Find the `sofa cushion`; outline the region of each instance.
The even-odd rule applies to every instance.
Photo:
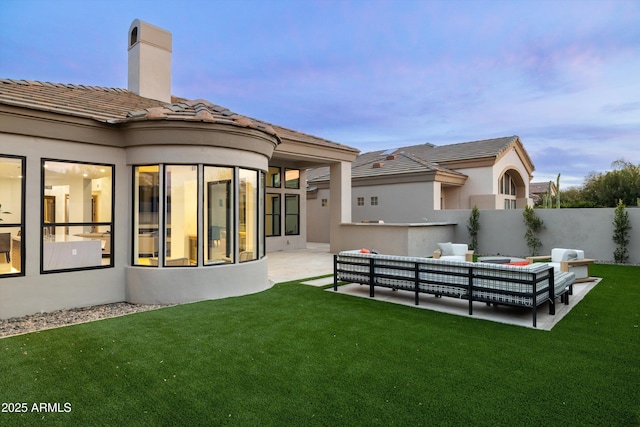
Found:
[[[450,241],[446,243],[438,243],[438,245],[441,251],[441,256],[453,256],[454,254],[453,245]]]
[[[464,261],[464,257],[466,257],[466,254],[468,250],[468,245],[466,244],[452,244],[453,255],[458,256],[462,256]]]

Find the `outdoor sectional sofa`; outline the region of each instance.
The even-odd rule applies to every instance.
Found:
[[[469,315],[473,315],[473,302],[480,302],[531,308],[533,317],[533,327],[536,327],[536,313],[539,306],[549,301],[549,314],[555,315],[555,299],[560,298],[561,302],[568,304],[575,276],[572,272],[554,271],[554,267],[541,263],[537,263],[524,266],[440,260],[429,258],[363,253],[358,250],[340,252],[334,256],[334,290],[337,291],[339,282],[344,281],[370,286],[370,297],[374,297],[375,286],[415,292],[415,304],[419,305],[419,294],[423,293],[468,300]]]

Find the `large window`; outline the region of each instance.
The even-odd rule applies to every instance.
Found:
[[[152,165],[150,166],[138,166],[134,168],[134,228],[133,250],[134,264],[139,265],[146,265],[157,264],[159,250],[160,200],[160,174],[158,165]]]
[[[134,167],[134,215],[133,264],[157,267],[178,267],[234,263],[258,259],[264,257],[264,216],[266,173],[261,171],[230,167],[203,165],[150,165]]]
[[[0,277],[6,277],[18,275],[24,275],[24,244],[22,238],[24,234],[25,172],[25,157],[0,156]]]
[[[266,198],[266,219],[265,223],[266,229],[266,236],[280,236],[281,234],[280,228],[281,214],[280,216],[281,208],[280,206],[281,202],[280,194],[271,193],[267,193]]]
[[[297,194],[285,194],[285,235],[299,235],[300,233],[299,229],[300,223],[300,196]]]
[[[239,169],[239,232],[238,236],[239,246],[239,262],[256,259],[258,255],[257,249],[258,237],[258,172],[254,170],[243,169]]]
[[[164,261],[166,266],[180,266],[197,265],[198,257],[197,231],[198,209],[198,192],[197,188],[198,176],[197,166],[193,165],[171,165],[165,167],[165,232],[164,247],[165,257]]]
[[[55,160],[42,160],[43,174],[41,205],[42,205],[42,243],[41,272],[47,272],[113,266],[113,206],[114,201],[113,186],[114,165],[81,163]]]
[[[204,242],[205,264],[228,263],[233,262],[234,256],[233,238],[234,234],[234,169],[226,167],[214,167],[204,166],[204,189],[205,205],[204,228],[206,232]]]

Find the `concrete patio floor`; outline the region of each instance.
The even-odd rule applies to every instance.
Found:
[[[409,306],[418,309],[423,309],[526,327],[532,328],[532,310],[501,305],[497,306],[488,306],[483,303],[473,303],[473,316],[468,316],[468,301],[445,297],[439,298],[425,294],[420,294],[420,304],[416,306],[413,293],[406,291],[394,291],[384,288],[375,288],[375,298],[369,298],[369,287],[351,283],[339,286],[337,293],[330,287],[327,291],[351,296],[370,299],[379,302],[386,302]],[[326,275],[333,273],[333,255],[329,251],[329,245],[322,243],[307,243],[306,249],[268,253],[268,261],[269,279],[274,283],[278,283]],[[550,330],[602,280],[597,278],[593,281],[574,284],[573,295],[570,296],[570,305],[565,305],[556,300],[556,315],[548,315],[548,304],[539,307],[537,311],[537,324],[536,329],[545,330]],[[302,282],[312,286],[326,286],[333,283],[333,277]]]
[[[268,263],[268,274],[269,280],[273,283],[278,283],[325,275],[333,273],[333,255],[329,251],[329,244],[308,242],[306,249],[300,249],[296,250],[271,252],[267,253]]]

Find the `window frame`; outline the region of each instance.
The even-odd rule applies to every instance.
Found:
[[[236,232],[236,241],[238,256],[238,263],[242,263],[246,262],[255,261],[260,259],[260,246],[263,240],[259,234],[261,218],[260,217],[261,210],[259,206],[260,202],[260,179],[259,174],[260,170],[252,168],[236,166],[237,186],[237,192],[238,196],[237,203],[237,220],[238,226]],[[240,250],[241,217],[242,213],[240,207],[242,190],[241,189],[241,171],[250,172],[255,174],[255,198],[253,202],[256,210],[255,214],[256,216],[254,225],[255,229],[253,232],[256,247],[253,252],[256,256],[249,259],[241,260],[241,253],[247,253],[246,249],[248,233],[247,228],[247,221],[245,218],[245,251]]]
[[[208,209],[209,200],[207,185],[227,183],[227,187],[226,191],[227,203],[232,203],[225,211],[225,220],[226,224],[225,231],[226,235],[225,242],[229,247],[229,254],[230,261],[226,262],[210,262],[206,254],[208,250],[209,237],[202,239],[202,247],[200,248],[203,252],[203,265],[206,267],[224,265],[234,265],[237,261],[235,254],[236,252],[237,237],[236,239],[237,229],[236,219],[238,216],[237,185],[237,171],[238,167],[234,166],[222,165],[203,164],[202,186],[203,192],[202,213],[203,233],[210,233],[205,227],[208,226],[208,221],[205,221],[205,216],[209,214]],[[230,179],[214,181],[205,181],[207,168],[214,168],[225,169],[230,172]],[[219,243],[222,244],[222,238]]]
[[[115,195],[116,169],[115,164],[93,162],[74,160],[69,160],[50,158],[41,158],[40,166],[41,174],[40,199],[40,274],[51,274],[67,272],[93,270],[110,268],[114,268],[115,252],[114,238],[115,232]],[[104,221],[61,222],[57,221],[53,223],[45,223],[45,206],[46,170],[45,166],[47,162],[86,165],[107,167],[111,169],[111,179],[110,222]],[[92,266],[52,269],[44,270],[44,232],[45,228],[56,227],[105,227],[109,227],[110,248],[109,263]]]
[[[517,187],[513,178],[509,172],[505,172],[499,179],[499,194],[513,196],[517,196]]]
[[[166,268],[185,267],[195,267],[199,266],[201,233],[199,233],[199,223],[202,217],[201,212],[205,212],[200,207],[200,186],[201,181],[199,171],[202,164],[182,163],[163,163],[163,170],[164,183],[163,188],[163,219],[162,223],[163,237],[162,265]],[[187,259],[188,265],[172,265],[168,263],[169,259],[168,254],[171,250],[170,246],[167,244],[171,235],[169,227],[170,222],[169,209],[171,205],[168,200],[171,195],[170,186],[172,181],[169,176],[172,168],[179,168],[181,167],[188,167],[195,168],[195,174],[196,190],[195,199],[196,203],[195,214],[196,231],[195,256],[195,263],[192,263],[189,252],[190,248],[190,242],[188,242],[184,254]]]
[[[4,229],[18,229],[18,234],[20,237],[20,271],[0,274],[0,279],[14,277],[18,277],[25,276],[26,254],[26,250],[25,239],[26,235],[25,231],[26,211],[26,187],[27,167],[26,156],[21,156],[5,154],[1,154],[0,159],[5,159],[20,160],[21,173],[20,194],[21,199],[20,202],[20,223],[11,223],[3,221],[0,221],[0,233]],[[4,256],[4,254],[0,254],[0,256]],[[6,204],[4,209],[7,209]],[[10,260],[11,264],[14,262]]]
[[[147,167],[158,167],[158,182],[157,203],[157,225],[156,232],[158,241],[157,256],[159,258],[161,253],[164,253],[164,237],[165,232],[163,228],[164,217],[164,164],[138,164],[132,166],[132,190],[131,194],[133,198],[139,195],[139,186],[136,188],[136,169]],[[137,254],[135,250],[135,241],[139,239],[139,212],[136,211],[136,206],[135,199],[133,199],[131,204],[132,214],[131,241],[131,265],[138,267],[147,267],[156,268],[158,265],[146,264],[142,264],[136,261],[140,258],[139,247]],[[137,202],[139,207],[140,200]],[[135,216],[138,213],[138,217]]]
[[[300,189],[301,170],[300,169],[288,168],[284,167],[284,173],[285,179],[284,188],[289,189]],[[287,179],[287,173],[288,171],[297,172],[297,178],[290,180]]]
[[[285,231],[285,236],[295,236],[300,235],[300,200],[301,198],[299,194],[291,193],[286,193],[284,199],[284,209]],[[297,201],[297,209],[296,213],[290,214],[292,213],[287,213],[287,206],[288,208],[287,198],[295,198]],[[287,219],[290,217],[296,217],[296,232],[290,234],[287,229]]]
[[[282,168],[278,166],[268,166],[268,170],[266,174],[266,188],[282,188]],[[271,173],[271,169],[277,170],[277,173]],[[277,180],[277,186],[275,184]]]
[[[273,193],[267,192],[265,200],[265,237],[275,237],[282,236],[282,229],[281,225],[282,217],[282,193]],[[277,205],[272,202],[271,201],[272,212],[267,211],[267,201],[271,196],[277,198],[277,204],[278,209],[277,213],[273,213],[273,208]],[[266,230],[267,230],[267,218],[269,218],[271,225],[271,229],[274,230],[277,223],[277,233],[268,234]]]
[[[147,268],[161,268],[176,267],[166,265],[166,220],[167,199],[166,201],[167,183],[165,178],[167,166],[197,166],[197,233],[196,242],[198,255],[196,263],[184,267],[214,267],[222,265],[231,265],[260,260],[266,256],[265,217],[266,172],[262,169],[228,165],[204,163],[157,163],[152,164],[132,164],[131,220],[133,225],[131,229],[131,266]],[[226,237],[230,239],[230,262],[207,262],[206,245],[208,240],[203,233],[207,233],[205,217],[207,207],[206,194],[206,171],[207,167],[228,169],[231,173],[230,194],[233,205],[230,212],[231,236]],[[134,197],[138,191],[135,177],[137,169],[146,166],[157,166],[159,176],[158,189],[158,218],[159,226],[158,259],[163,253],[163,262],[158,261],[157,265],[136,263],[135,240],[137,236],[136,221],[138,221]],[[239,256],[240,234],[240,179],[241,171],[248,171],[255,175],[255,199],[252,203],[255,207],[255,231],[249,230],[254,236],[255,248],[253,258],[241,261]]]

